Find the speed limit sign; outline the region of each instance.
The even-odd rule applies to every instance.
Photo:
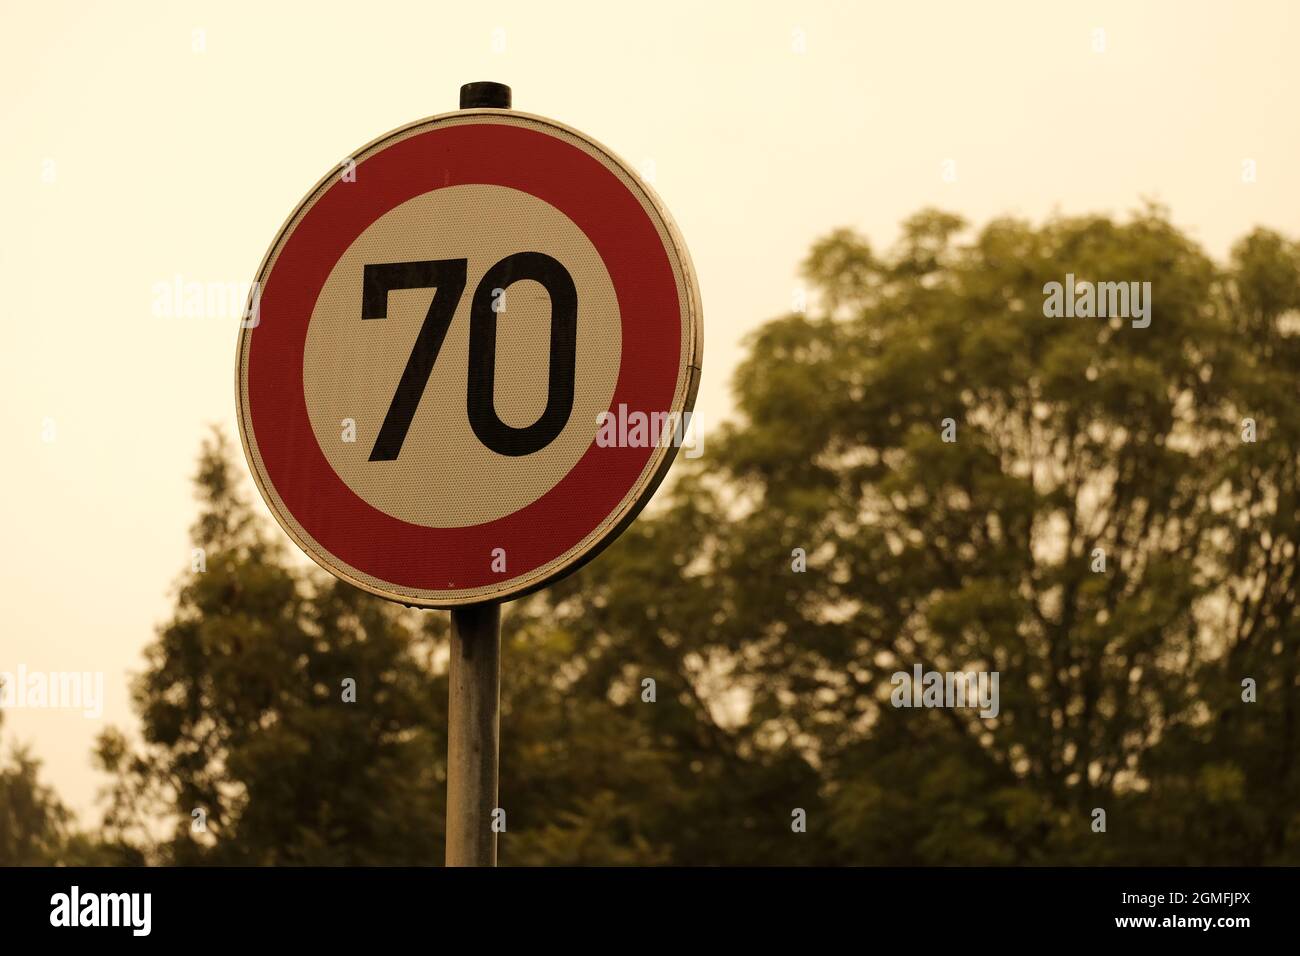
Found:
[[[552,120],[506,109],[467,109],[415,122],[367,144],[315,186],[284,225],[258,272],[252,321],[245,321],[238,343],[237,398],[241,437],[257,486],[281,526],[312,559],[337,576],[379,596],[417,606],[448,607],[507,599],[541,587],[593,557],[632,521],[667,472],[692,409],[700,373],[702,338],[699,295],[686,247],[662,204],[634,171],[595,141]]]

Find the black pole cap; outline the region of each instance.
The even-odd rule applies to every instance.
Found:
[[[510,109],[512,100],[511,89],[508,85],[489,81],[479,81],[461,85],[459,109],[483,108]]]

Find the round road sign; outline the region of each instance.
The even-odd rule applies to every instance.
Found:
[[[686,247],[659,200],[628,166],[594,141],[552,120],[508,110],[464,110],[419,121],[375,140],[315,186],[284,225],[260,268],[238,345],[237,400],[242,441],[258,488],[284,530],[322,567],[359,587],[402,603],[439,608],[504,599],[539,588],[593,557],[631,522],[667,472],[691,412],[699,379],[702,335],[698,292]]]

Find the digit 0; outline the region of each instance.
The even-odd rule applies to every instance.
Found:
[[[471,309],[467,414],[474,433],[486,447],[503,455],[515,457],[531,454],[549,445],[562,432],[573,410],[576,360],[577,293],[569,272],[556,259],[538,252],[520,252],[500,260],[484,276],[475,291]],[[551,319],[547,405],[535,423],[518,429],[504,423],[496,412],[494,398],[498,312],[493,307],[493,292],[528,278],[545,287],[551,300]]]

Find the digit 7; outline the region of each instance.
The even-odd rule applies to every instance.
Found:
[[[362,320],[386,318],[388,293],[394,289],[431,288],[436,290],[369,457],[369,461],[391,461],[397,459],[464,290],[467,279],[467,259],[456,259],[365,265],[363,275]]]

